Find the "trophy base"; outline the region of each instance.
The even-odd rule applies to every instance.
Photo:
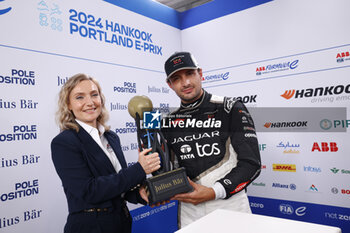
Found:
[[[184,193],[189,192],[193,190],[192,186],[190,185],[186,175],[185,168],[182,167],[177,169],[157,175],[146,179],[146,188],[148,195],[149,201],[149,205],[168,200],[173,196],[180,193]]]

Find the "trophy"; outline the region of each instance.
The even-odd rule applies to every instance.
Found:
[[[193,190],[191,185],[189,184],[185,170],[183,167],[173,170],[171,168],[171,164],[169,150],[164,136],[160,130],[160,120],[159,121],[159,127],[148,127],[147,125],[141,124],[141,120],[144,123],[145,114],[152,114],[153,106],[151,100],[146,96],[135,96],[128,102],[128,110],[130,115],[135,119],[137,130],[137,138],[139,149],[141,151],[147,148],[152,148],[152,153],[156,152],[160,155],[161,165],[160,169],[152,173],[152,177],[146,179],[146,190],[150,205],[164,201],[179,193],[189,192]],[[153,113],[153,117],[160,119],[160,113],[159,112]]]

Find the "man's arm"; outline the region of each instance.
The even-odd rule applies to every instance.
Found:
[[[236,101],[229,113],[231,122],[230,127],[230,132],[231,144],[237,155],[237,166],[230,171],[226,176],[218,180],[218,181],[224,188],[226,192],[226,199],[243,190],[260,174],[261,162],[257,138],[254,125],[253,120],[247,109],[242,102]]]

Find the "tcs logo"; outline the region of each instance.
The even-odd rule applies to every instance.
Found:
[[[337,143],[333,142],[330,142],[329,144],[326,142],[321,142],[320,144],[316,142],[315,141],[312,148],[312,152],[316,151],[323,152],[337,152],[338,150],[338,148]]]

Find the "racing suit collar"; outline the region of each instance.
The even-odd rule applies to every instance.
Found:
[[[203,93],[201,97],[197,100],[192,103],[185,104],[181,102],[181,105],[180,110],[189,110],[197,108],[200,106],[208,93],[204,90],[203,89]]]

